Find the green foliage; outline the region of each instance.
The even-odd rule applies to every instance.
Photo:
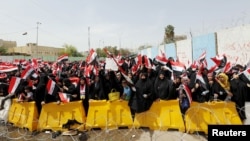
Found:
[[[100,57],[106,57],[106,53],[104,52],[102,48],[98,48],[95,50],[99,58]]]
[[[174,30],[174,26],[170,25],[168,25],[165,29],[164,43],[170,43],[174,42],[174,33],[175,35]]]
[[[0,54],[6,54],[7,53],[7,49],[5,47],[1,46],[0,49]]]
[[[168,25],[165,29],[165,33],[170,34],[170,33],[174,32],[174,26],[170,25]]]
[[[129,49],[121,48],[118,50],[116,46],[112,47],[113,46],[108,46],[104,47],[108,49],[107,50],[116,56],[116,55],[120,54],[122,56],[128,56],[132,54],[133,54]],[[98,48],[95,50],[97,53],[98,57],[106,57],[106,53],[104,52],[103,48]]]
[[[77,51],[79,50],[75,49],[77,48],[72,45],[65,44],[62,46],[66,49],[64,51],[59,54],[67,54],[72,57],[81,57],[84,55],[79,52]]]

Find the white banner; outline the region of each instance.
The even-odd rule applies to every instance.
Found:
[[[106,58],[105,62],[106,61],[105,69],[108,70],[118,71],[118,67],[114,60],[111,58]]]

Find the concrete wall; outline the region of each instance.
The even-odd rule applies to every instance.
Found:
[[[210,34],[194,37],[192,40],[192,46],[193,60],[197,60],[205,50],[206,52],[206,59],[208,64],[208,68],[209,68],[214,65],[215,65],[213,61],[209,58],[215,57],[217,53],[216,48],[216,34],[214,33],[210,33]]]
[[[178,41],[174,44],[172,43],[158,46],[158,55],[161,50],[165,51],[166,57],[173,56],[176,60],[177,56],[181,62],[187,65],[192,62],[198,59],[199,56],[206,50],[206,59],[208,63],[208,68],[216,64],[210,59],[218,54],[219,55],[225,54],[229,62],[233,63],[237,63],[243,65],[250,61],[250,25],[246,25],[244,26],[240,26],[211,33],[194,37],[192,39],[189,39]],[[140,51],[141,54],[150,56],[155,57],[155,48],[157,47],[153,47],[154,52],[149,52],[145,49]],[[238,58],[237,62],[234,61]]]

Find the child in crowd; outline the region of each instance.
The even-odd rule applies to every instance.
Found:
[[[30,86],[25,86],[25,90],[24,88],[25,94],[23,93],[22,92],[19,96],[18,102],[29,102],[34,100],[33,96],[32,87]]]
[[[129,101],[131,94],[131,89],[128,85],[126,80],[122,80],[123,92],[122,99]]]

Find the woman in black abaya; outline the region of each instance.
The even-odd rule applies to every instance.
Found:
[[[140,78],[135,85],[136,89],[136,91],[132,96],[130,100],[129,105],[131,107],[132,113],[140,113],[149,110],[153,102],[153,86],[152,82],[148,79],[147,73],[144,72],[140,74]]]

